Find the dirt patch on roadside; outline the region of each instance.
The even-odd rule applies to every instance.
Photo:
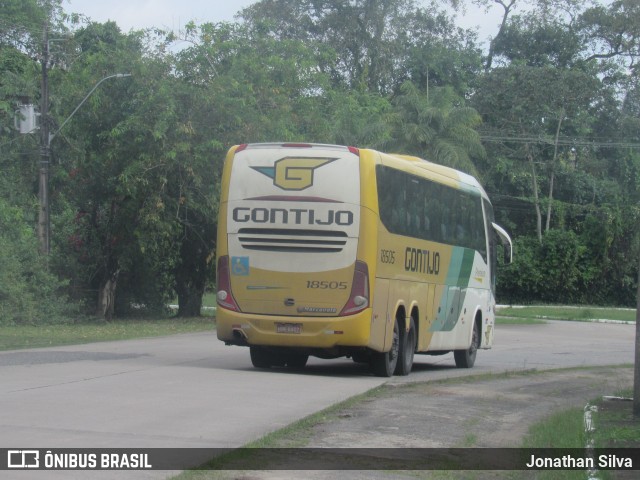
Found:
[[[598,368],[481,376],[440,381],[413,383],[388,383],[375,395],[364,399],[355,405],[340,410],[312,428],[311,441],[305,446],[320,448],[394,448],[519,447],[530,426],[555,412],[574,407],[584,407],[588,402],[630,387],[633,382],[633,368],[602,367]],[[248,480],[305,478],[322,480],[337,478],[386,480],[416,478],[456,479],[462,478],[528,478],[527,472],[520,472],[514,477],[512,472],[468,472],[447,471],[396,472],[366,470],[345,472],[317,471],[276,471],[226,472],[218,478],[228,478]]]
[[[629,368],[600,368],[591,370],[553,371],[527,374],[501,375],[480,380],[471,378],[440,382],[396,385],[388,383],[382,394],[363,403],[344,410],[337,418],[316,427],[310,447],[435,447],[510,447],[519,446],[530,425],[539,421],[552,412],[573,407],[582,407],[591,400],[627,387],[631,384],[633,371]]]

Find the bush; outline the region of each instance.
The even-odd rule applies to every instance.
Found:
[[[5,200],[0,198],[0,325],[61,323],[70,321],[77,312],[77,307],[68,301],[64,293],[65,283],[49,272],[47,266],[47,258],[38,253],[38,243],[33,229],[26,220],[22,209],[7,204]]]
[[[509,267],[505,268],[500,277],[499,292],[509,303],[530,303],[534,302],[555,303],[579,303],[582,299],[584,293],[580,288],[583,283],[583,273],[580,269],[581,259],[586,252],[586,247],[580,243],[577,235],[571,231],[551,230],[544,235],[542,244],[534,237],[519,237],[514,240],[514,261]]]
[[[616,250],[616,237],[631,238],[628,232],[621,235],[605,235],[606,222],[585,222],[591,227],[580,236],[571,231],[551,230],[544,235],[542,244],[534,237],[517,237],[514,241],[514,260],[512,264],[499,270],[498,283],[498,294],[500,302],[515,303],[561,303],[615,305],[635,306],[635,299],[637,271],[637,260],[620,258]]]

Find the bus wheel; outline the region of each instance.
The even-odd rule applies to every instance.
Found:
[[[474,322],[474,327],[473,329],[471,346],[465,350],[455,350],[454,355],[456,367],[461,368],[472,368],[474,365],[481,338],[480,335],[480,327],[478,322]]]
[[[271,355],[265,348],[254,346],[250,346],[250,355],[253,366],[257,368],[270,368],[272,364],[272,360]]]
[[[371,361],[371,369],[374,374],[381,377],[388,377],[392,376],[397,366],[400,340],[400,334],[398,322],[394,322],[393,337],[391,349],[387,352],[372,352]]]
[[[286,356],[286,366],[293,369],[301,369],[305,367],[309,357],[309,355],[292,353]]]
[[[412,368],[417,339],[414,320],[411,316],[410,321],[410,327],[408,332],[401,332],[399,347],[399,352],[397,365],[394,373],[397,375],[405,376],[409,374]]]
[[[365,364],[370,363],[371,358],[370,353],[367,353],[360,352],[352,354],[352,360],[356,363],[363,363]]]

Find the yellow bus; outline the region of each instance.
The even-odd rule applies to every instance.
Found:
[[[510,236],[494,222],[491,203],[477,180],[467,174],[414,157],[386,154],[373,150],[329,144],[248,144],[231,147],[226,158],[222,178],[217,241],[217,337],[228,345],[249,346],[252,364],[259,369],[275,366],[304,367],[310,355],[327,359],[347,356],[357,362],[368,363],[373,373],[380,376],[407,375],[412,369],[415,354],[443,354],[453,351],[457,367],[472,368],[478,350],[492,347],[495,321],[495,301],[496,239],[505,244],[505,258],[512,256]]]

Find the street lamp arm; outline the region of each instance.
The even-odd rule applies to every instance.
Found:
[[[93,88],[89,92],[76,107],[73,111],[64,121],[60,126],[53,134],[49,134],[48,143],[49,141],[49,145],[53,139],[62,129],[86,101],[98,87],[101,84],[105,81],[112,78],[117,78],[130,77],[132,74],[125,74],[119,73],[117,74],[111,75],[103,78],[95,84]]]

